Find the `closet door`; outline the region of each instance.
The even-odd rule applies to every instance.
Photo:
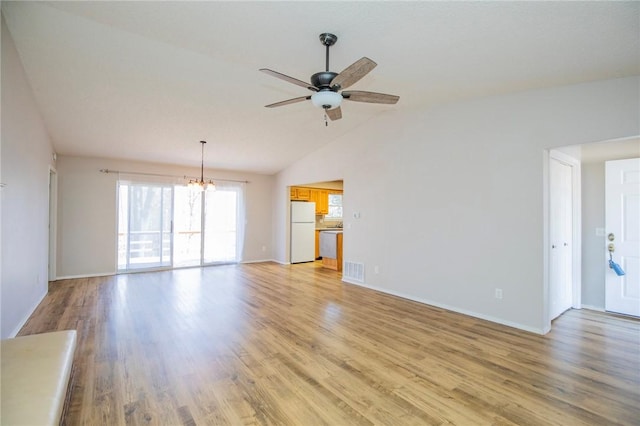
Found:
[[[572,306],[572,242],[573,222],[572,199],[573,195],[572,188],[572,166],[551,158],[550,163],[550,294],[550,318],[554,319]]]

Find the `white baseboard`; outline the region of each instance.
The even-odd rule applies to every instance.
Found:
[[[30,317],[47,294],[48,290],[48,288],[38,299],[33,306],[29,309],[27,313],[19,323],[15,329],[13,330],[9,336],[9,338],[13,338],[18,334],[21,329],[26,323]]]
[[[372,286],[362,283],[342,278],[342,281],[351,284],[363,287],[409,300],[427,305],[436,307],[480,319],[518,329],[536,334],[543,335],[549,332],[551,330],[540,329],[517,323],[475,312],[421,298],[393,291],[383,288]]]
[[[280,261],[275,259],[271,259],[270,262],[279,263],[277,264],[284,265],[288,265],[292,264],[290,262]]]
[[[590,305],[582,304],[581,307],[581,309],[586,309],[601,312],[606,312],[604,308]]]
[[[80,275],[76,275],[62,276],[56,277],[55,281],[62,280],[70,279],[89,278],[95,277],[112,276],[117,274],[114,272],[106,272],[104,273],[88,274]]]
[[[239,262],[242,264],[263,263],[271,262],[280,263],[273,259],[260,259],[256,260],[249,260]]]

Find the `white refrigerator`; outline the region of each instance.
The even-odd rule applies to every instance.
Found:
[[[291,250],[290,263],[310,262],[315,260],[315,202],[294,202],[291,202]]]

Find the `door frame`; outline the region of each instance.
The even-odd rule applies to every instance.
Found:
[[[49,233],[48,237],[49,241],[48,248],[48,281],[55,281],[57,278],[57,270],[56,266],[57,262],[57,206],[58,184],[58,178],[56,169],[50,165],[49,168],[49,222],[48,229]]]
[[[550,161],[555,160],[570,166],[572,171],[572,234],[572,260],[571,264],[572,272],[572,308],[581,310],[581,286],[582,282],[581,275],[582,264],[581,219],[581,164],[579,160],[557,150],[545,150],[544,171],[544,182],[543,201],[544,215],[543,226],[544,230],[543,243],[543,262],[544,278],[543,283],[544,289],[543,293],[544,325],[544,333],[550,331],[551,327],[550,311],[551,307],[550,274],[550,242],[551,238],[550,233],[550,189],[552,184],[550,174]]]

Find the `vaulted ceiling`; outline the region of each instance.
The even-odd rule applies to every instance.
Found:
[[[140,160],[194,166],[200,163],[200,140],[208,140],[204,167],[273,174],[338,137],[387,114],[400,114],[458,100],[640,74],[640,2],[155,2],[2,2],[2,11],[17,48],[55,148],[59,154]],[[343,119],[324,124],[323,112],[308,101],[269,110],[263,105],[311,93],[302,88],[260,73],[258,68],[270,68],[307,82],[312,73],[324,70],[325,52],[317,36],[324,31],[338,35],[338,42],[331,49],[331,70],[338,72],[365,55],[379,65],[351,88],[400,95],[400,102],[394,106],[348,102],[343,103]]]

